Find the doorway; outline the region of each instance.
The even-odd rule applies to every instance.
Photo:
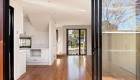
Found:
[[[56,55],[60,54],[58,52],[58,30],[56,30]]]
[[[85,29],[67,29],[67,55],[86,55],[87,53],[87,36],[86,33],[87,35],[87,30]]]

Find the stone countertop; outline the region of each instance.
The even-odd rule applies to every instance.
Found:
[[[31,50],[42,49],[50,49],[48,48],[20,48],[21,52],[23,50],[27,51],[25,50]]]
[[[26,52],[26,50],[19,50],[20,53]]]
[[[48,48],[29,48],[32,49],[50,49]]]

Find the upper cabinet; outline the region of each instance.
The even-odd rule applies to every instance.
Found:
[[[34,29],[30,22],[24,22],[24,35],[33,35],[34,31]]]

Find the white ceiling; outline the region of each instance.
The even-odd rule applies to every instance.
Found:
[[[49,31],[49,24],[50,16],[47,14],[42,14],[38,13],[40,14],[36,13],[30,14],[32,13],[28,14],[29,19],[31,23],[34,28],[35,31],[38,32],[44,32]],[[40,27],[41,27],[41,28],[40,29]]]
[[[26,17],[26,14],[33,13],[45,13],[49,14],[53,17],[56,22],[56,26],[59,27],[63,26],[64,25],[91,25],[91,0],[18,0],[18,1],[23,7],[24,13],[26,13],[25,15]]]

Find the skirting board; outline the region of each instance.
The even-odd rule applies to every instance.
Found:
[[[56,60],[56,56],[55,59],[48,65],[52,65],[55,60]]]
[[[25,71],[23,72],[19,75],[17,75],[15,80],[17,80],[19,78],[21,78],[19,77],[27,71]]]
[[[60,52],[58,53],[60,54],[56,53],[58,55],[66,55],[66,53]]]
[[[29,62],[31,63],[26,63],[26,65],[49,65],[49,62],[45,63],[39,62],[31,62],[33,63]]]

